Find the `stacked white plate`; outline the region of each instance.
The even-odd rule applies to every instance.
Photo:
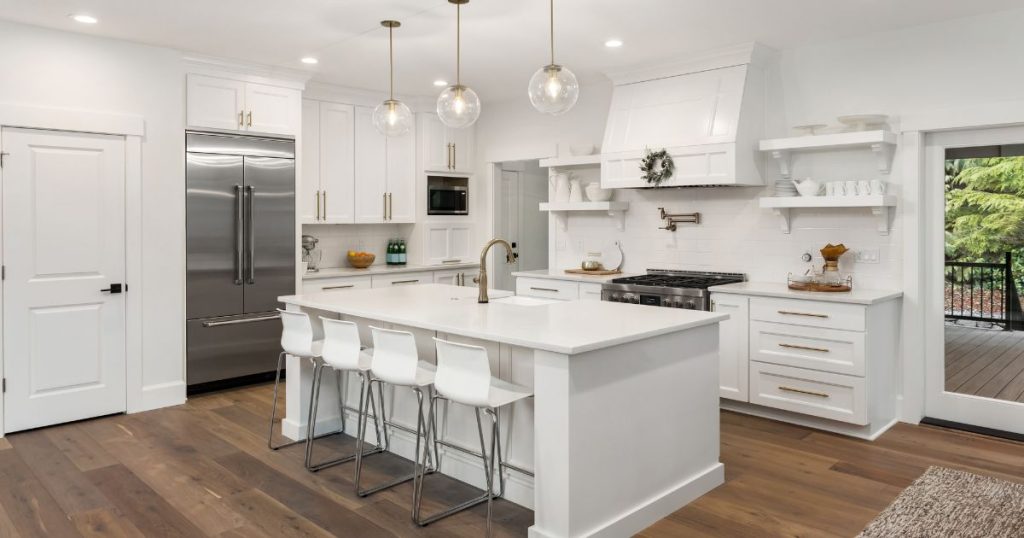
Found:
[[[799,195],[794,184],[793,184],[791,180],[777,180],[775,184],[775,196],[780,197],[790,197]]]

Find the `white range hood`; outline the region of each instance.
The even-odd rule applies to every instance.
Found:
[[[666,149],[673,159],[675,170],[672,178],[659,187],[763,185],[764,157],[758,150],[758,141],[766,137],[767,124],[779,125],[767,116],[781,113],[781,106],[769,107],[769,97],[772,93],[774,53],[754,43],[692,57],[669,65],[610,75],[614,88],[602,149],[601,184],[603,188],[651,188],[641,177],[639,166],[645,149]]]

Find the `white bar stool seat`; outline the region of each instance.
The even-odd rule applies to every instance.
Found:
[[[316,339],[310,319],[307,313],[289,311],[278,309],[282,324],[281,351],[277,364],[273,396],[272,415],[270,421],[270,429],[268,437],[268,447],[272,450],[276,450],[303,442],[299,440],[276,445],[273,443],[274,429],[281,373],[283,368],[286,355],[291,355],[313,361],[314,365],[321,354],[324,346],[324,340]]]
[[[371,364],[370,391],[376,382],[381,405],[382,426],[385,446],[389,446],[388,427],[401,427],[386,420],[383,398],[383,385],[388,384],[399,387],[407,387],[412,389],[416,395],[419,405],[416,430],[410,432],[416,434],[416,445],[413,464],[413,473],[367,489],[361,489],[362,449],[366,431],[366,418],[365,409],[360,414],[360,424],[356,452],[355,486],[357,495],[364,497],[414,479],[419,471],[421,445],[427,443],[426,430],[426,419],[423,411],[424,389],[429,399],[433,394],[432,388],[436,370],[434,365],[419,359],[414,335],[409,332],[384,329],[371,326],[374,345]],[[432,465],[434,458],[427,447],[424,451],[424,465]],[[423,472],[433,472],[433,468],[429,470],[424,469]]]
[[[501,458],[500,429],[498,409],[533,396],[531,389],[492,376],[487,350],[483,347],[456,343],[434,338],[437,350],[437,366],[434,388],[436,393],[431,402],[428,423],[428,438],[433,435],[435,444],[441,444],[481,457],[485,471],[487,489],[482,496],[474,498],[430,516],[421,517],[422,490],[425,477],[422,471],[418,472],[414,485],[413,521],[424,526],[482,503],[487,502],[487,536],[491,534],[492,499],[503,495],[505,490],[504,465]],[[436,439],[437,433],[435,414],[435,403],[439,398],[475,408],[481,451],[477,453]],[[492,422],[489,456],[483,431],[481,412],[488,414]],[[500,488],[496,493],[494,489],[495,460],[497,462]]]
[[[323,372],[327,368],[334,370],[337,375],[338,387],[338,411],[342,426],[340,431],[327,435],[346,432],[346,410],[362,413],[365,409],[364,400],[369,398],[369,404],[373,409],[373,417],[378,436],[380,440],[381,426],[376,404],[373,400],[369,373],[372,363],[372,349],[364,349],[361,344],[357,325],[353,322],[321,317],[325,338],[322,343],[320,359],[314,363],[313,384],[311,388],[310,410],[307,426],[307,441],[305,464],[307,470],[314,472],[356,459],[355,453],[319,463],[313,463],[314,442],[318,438],[315,434]],[[360,377],[359,409],[352,409],[345,404],[341,381],[344,376],[351,372],[357,373]],[[382,452],[385,448],[378,440],[378,446],[363,455]],[[363,417],[357,414],[360,423]]]

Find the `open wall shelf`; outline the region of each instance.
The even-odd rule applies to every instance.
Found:
[[[572,212],[607,212],[610,217],[616,220],[617,227],[621,230],[624,228],[624,212],[628,210],[630,203],[623,201],[615,201],[595,202],[591,201],[589,202],[556,202],[540,203],[539,210],[554,213],[558,219],[563,230],[567,230],[568,218],[568,214]]]
[[[792,210],[803,208],[867,208],[878,218],[878,230],[881,235],[888,235],[890,231],[890,219],[892,210],[897,204],[897,198],[893,195],[866,195],[864,196],[804,196],[782,197],[765,197],[760,199],[760,207],[772,209],[782,220],[781,230],[785,233],[791,233],[791,226]]]
[[[792,153],[797,152],[819,151],[862,148],[871,151],[876,157],[879,171],[885,174],[890,174],[893,157],[897,142],[897,135],[887,130],[876,130],[872,131],[863,131],[762,140],[760,144],[760,150],[771,154],[784,178],[790,178],[792,174]]]

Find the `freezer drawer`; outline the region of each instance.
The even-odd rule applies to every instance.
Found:
[[[187,384],[191,385],[275,371],[280,350],[281,323],[277,311],[258,314],[187,320]]]

